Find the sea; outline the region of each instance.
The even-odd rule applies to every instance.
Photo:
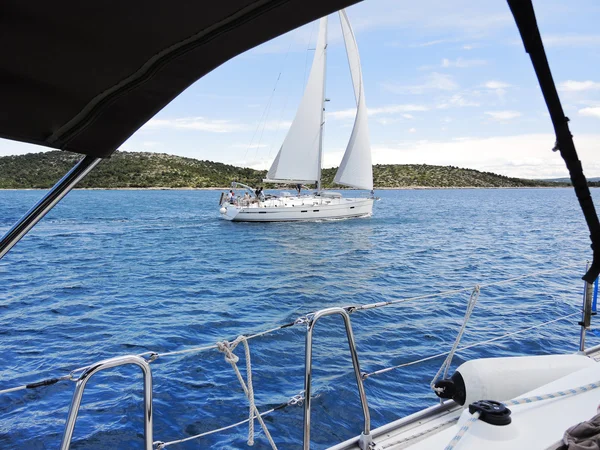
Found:
[[[472,290],[480,284],[479,298],[461,343],[467,345],[530,329],[456,354],[452,368],[471,358],[573,352],[579,348],[578,314],[542,327],[538,325],[580,312],[586,260],[591,257],[589,234],[572,188],[379,190],[371,218],[301,223],[234,223],[219,219],[219,190],[76,190],[60,203],[0,261],[0,390],[61,376],[107,358],[151,352],[161,354],[204,347],[277,328],[326,307],[356,306],[393,301],[392,305],[353,312],[350,316],[362,372],[369,373],[449,351],[459,330]],[[171,442],[247,420],[249,405],[231,364],[217,348],[160,356],[151,364],[154,386],[154,441]],[[255,402],[260,412],[279,407],[264,418],[278,449],[301,449],[303,432],[303,407],[286,403],[303,390],[306,325],[297,323],[248,340]],[[363,417],[341,316],[322,317],[314,328],[312,387],[311,448],[322,449],[358,435],[362,431]],[[97,373],[88,382],[74,432],[71,449],[143,449],[143,382],[139,367],[126,366]],[[33,450],[59,448],[75,384],[68,379],[49,386],[0,394],[0,448]],[[440,357],[368,377],[364,382],[373,428],[437,403],[428,385],[445,358]],[[175,449],[247,449],[248,423],[167,448]],[[0,190],[0,233],[5,231],[43,195],[43,191]],[[271,448],[257,422],[254,449]],[[234,351],[245,379],[247,363],[242,343]],[[587,346],[600,343],[593,331],[588,336]],[[600,190],[591,189],[597,202]]]

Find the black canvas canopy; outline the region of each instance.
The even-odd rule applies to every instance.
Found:
[[[358,1],[354,0],[125,0],[106,0],[98,2],[75,0],[5,0],[0,5],[0,137],[101,157],[108,156],[141,126],[191,84],[232,57],[279,35]]]

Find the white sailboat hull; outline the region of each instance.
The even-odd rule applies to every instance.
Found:
[[[300,197],[284,197],[256,203],[240,204],[224,204],[221,209],[221,218],[232,221],[255,222],[300,221],[328,220],[371,216],[374,198],[322,198],[314,196],[302,196]]]

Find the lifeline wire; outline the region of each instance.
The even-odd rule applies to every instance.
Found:
[[[570,318],[582,313],[577,312],[533,326],[502,335],[497,337],[464,346],[457,349],[456,352],[460,352],[471,348],[491,343],[535,329],[540,328],[546,325]],[[375,375],[377,375],[388,372],[392,370],[401,368],[432,360],[440,357],[449,355],[450,352],[444,352],[417,360],[382,369],[369,373],[362,374],[363,380]]]
[[[403,299],[394,300],[369,304],[354,307],[355,311],[365,310],[377,308],[390,305],[411,302],[417,300],[427,299],[459,293],[471,291],[473,287],[465,287],[452,290],[438,292],[431,294],[427,294],[420,296]],[[519,276],[504,280],[489,283],[479,284],[479,288],[483,288],[502,285],[523,279],[541,275],[548,274],[567,268],[577,267],[582,263],[574,263],[561,266],[551,269],[530,273],[525,275]]]
[[[167,442],[157,441],[152,444],[156,446],[156,450],[162,450],[168,446],[189,441],[192,440],[197,439],[226,430],[231,429],[249,422],[249,418],[230,425],[191,436],[181,439]],[[275,411],[283,409],[288,406],[302,405],[304,398],[303,392],[292,397],[286,402],[279,405],[269,410],[263,412],[259,415],[263,417]]]
[[[419,300],[439,297],[469,291],[473,288],[461,288],[408,298],[349,307],[347,308],[350,313],[356,311],[367,310],[395,304],[406,303]],[[75,373],[84,371],[90,367],[89,365],[75,369],[70,374],[61,377],[48,379],[41,382],[18,386],[11,388],[0,390],[0,395],[29,388],[35,388],[48,385],[67,380],[76,381]],[[194,353],[217,349],[217,344],[212,345],[197,347],[175,351],[161,353],[150,351],[139,354],[136,356],[145,357],[149,357],[148,363],[154,362],[157,358]],[[501,281],[478,285],[482,287],[496,286],[513,282],[518,280],[551,273],[567,268],[577,267],[582,263],[573,263],[560,266],[553,269],[535,272]],[[448,351],[415,361],[384,369],[367,374],[363,374],[363,379],[398,368],[404,367],[448,355]],[[460,348],[457,351],[463,350],[480,345],[493,342],[500,339],[546,325],[573,316],[569,315],[546,323],[485,341]],[[284,324],[252,335],[246,336],[247,339],[251,339],[302,323],[301,318],[296,321]]]
[[[167,442],[157,441],[152,444],[156,446],[156,450],[162,450],[168,446],[176,444],[185,442],[203,437],[223,431],[225,431],[247,423],[250,419],[245,419],[245,420],[217,429],[212,430],[199,434],[178,440],[171,441]],[[287,404],[282,404],[275,408],[273,408],[260,414],[261,417],[268,415],[277,410],[287,406]]]
[[[72,380],[74,375],[70,374],[60,377],[47,379],[37,382],[31,383],[2,390],[0,390],[0,394],[3,394],[22,390],[27,389],[32,389],[44,386],[47,386],[55,384],[61,381],[68,380]]]

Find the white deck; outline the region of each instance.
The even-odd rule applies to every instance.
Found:
[[[588,420],[598,413],[600,405],[600,387],[580,394],[519,405],[510,406],[512,423],[504,426],[494,426],[479,420],[473,423],[455,447],[456,450],[469,449],[550,449],[555,448],[568,428],[580,422]],[[373,430],[372,435],[378,449],[395,450],[408,448],[422,450],[445,449],[471,416],[468,410],[451,401],[447,401]],[[594,364],[589,367],[570,374],[524,394],[520,397],[548,394],[600,381],[600,364]],[[330,448],[330,450],[358,450],[357,437]],[[586,352],[591,359],[597,362],[600,358],[600,348],[596,347]]]

